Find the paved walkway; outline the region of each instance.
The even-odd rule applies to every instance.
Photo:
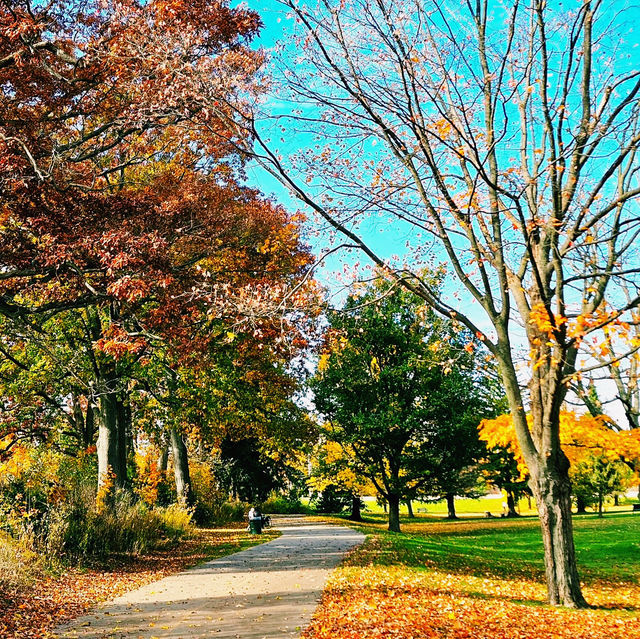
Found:
[[[345,527],[310,523],[301,519],[287,518],[273,521],[275,526],[281,529],[282,535],[273,541],[206,563],[156,582],[101,605],[96,611],[57,629],[55,637],[152,639],[223,638],[262,639],[297,637],[308,623],[320,597],[329,573],[339,562],[345,552],[362,542],[364,535]]]

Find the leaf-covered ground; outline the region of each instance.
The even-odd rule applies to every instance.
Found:
[[[268,531],[260,536],[251,536],[243,529],[225,528],[221,529],[199,529],[195,538],[183,542],[177,547],[142,556],[113,558],[108,565],[83,569],[73,568],[62,571],[55,575],[42,575],[27,587],[7,591],[0,590],[0,638],[5,639],[43,639],[49,636],[51,629],[55,626],[84,613],[98,602],[109,599],[205,560],[216,558],[274,538],[280,533]]]
[[[382,637],[400,639],[615,639],[640,639],[640,515],[613,515],[602,520],[591,517],[576,519],[576,542],[586,598],[594,608],[576,611],[546,606],[541,543],[537,520],[530,518],[519,520],[484,520],[449,522],[428,520],[404,526],[404,534],[387,534],[379,524],[371,523],[364,527],[370,535],[364,545],[352,553],[331,579],[311,626],[304,635],[305,639],[365,639]]]

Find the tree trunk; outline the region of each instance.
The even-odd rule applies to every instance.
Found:
[[[390,493],[387,496],[388,505],[389,507],[388,530],[394,532],[400,532],[400,494]]]
[[[586,505],[585,501],[580,495],[576,496],[576,500],[577,514],[585,514],[586,512]]]
[[[131,432],[128,408],[123,401],[121,397],[116,398],[117,420],[118,442],[118,467],[117,474],[121,479],[121,485],[124,487],[128,486],[128,453],[132,446],[130,441],[131,436]]]
[[[123,472],[121,460],[121,438],[119,430],[120,421],[118,417],[117,395],[112,392],[106,392],[99,397],[99,406],[100,414],[97,445],[98,467],[98,490],[104,490],[110,493],[113,489],[124,487],[126,482],[126,465]]]
[[[168,461],[169,451],[168,446],[163,446],[162,448],[156,464],[157,471],[163,476],[166,474],[168,466]]]
[[[602,490],[599,490],[598,495],[598,517],[601,518],[603,517],[603,494]]]
[[[412,505],[412,500],[407,498],[406,503],[406,504],[408,512],[408,517],[413,519],[415,516]]]
[[[181,433],[176,428],[172,428],[170,433],[173,458],[175,481],[178,504],[191,505],[192,501],[192,496],[189,467],[188,458],[188,452]]]
[[[93,404],[88,400],[86,414],[84,422],[85,426],[83,430],[83,442],[86,448],[87,448],[93,445],[96,431],[95,424],[95,412]]]
[[[507,490],[507,517],[517,517],[519,516],[516,510],[515,505],[515,501],[513,493]]]
[[[351,497],[351,512],[349,518],[350,520],[359,522],[362,521],[361,510],[361,503],[360,496],[354,493]]]
[[[537,503],[545,552],[545,568],[549,599],[551,605],[563,605],[569,607],[587,607],[581,591],[579,578],[576,564],[571,513],[571,488],[568,476],[568,461],[565,472],[560,477],[558,472],[548,467],[535,469],[539,474],[536,480],[532,471],[530,485]]]
[[[550,604],[576,608],[588,607],[582,594],[575,555],[571,507],[571,485],[569,479],[569,461],[560,447],[560,410],[566,389],[558,381],[558,371],[552,368],[546,372],[542,367],[534,368],[534,378],[529,382],[531,401],[530,406],[531,428],[527,421],[523,398],[511,354],[508,335],[504,327],[496,326],[498,330],[503,332],[499,353],[499,363],[518,441],[530,474],[529,484],[537,505],[545,553],[545,573]],[[529,339],[544,342],[544,335],[531,329]]]
[[[446,496],[447,508],[448,514],[447,519],[457,519],[455,508],[455,495],[452,493],[447,493]]]

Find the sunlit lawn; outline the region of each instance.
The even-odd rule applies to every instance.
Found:
[[[455,503],[457,515],[473,514],[482,516],[489,511],[494,517],[499,517],[502,511],[504,498],[500,496],[486,496],[475,499],[456,498]],[[418,515],[447,515],[447,505],[445,500],[434,502],[413,502],[414,512]],[[630,511],[630,502],[637,501],[621,496],[619,506],[614,506],[612,500],[608,500],[605,505],[605,512]],[[535,503],[533,500],[529,502],[528,498],[522,498],[517,505],[518,512],[523,515],[536,515]],[[371,515],[384,514],[383,506],[372,499],[365,499],[365,515]],[[401,514],[407,515],[407,510],[403,503],[401,507]]]
[[[536,517],[523,517],[515,520],[474,518],[452,522],[425,516],[413,520],[403,519],[403,534],[387,533],[383,515],[370,515],[360,529],[368,534],[367,540],[334,575],[308,637],[319,638],[401,637],[407,639],[422,637],[512,637],[521,639],[562,638],[640,637],[640,513],[608,514],[603,520],[591,515],[574,517],[576,546],[585,595],[595,609],[584,611],[568,611],[547,606],[540,532]]]

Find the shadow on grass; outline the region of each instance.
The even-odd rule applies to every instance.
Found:
[[[417,520],[408,520],[401,534],[385,532],[381,517],[368,517],[362,524],[351,524],[378,541],[373,546],[369,543],[359,550],[364,562],[385,565],[399,565],[420,569],[424,568],[442,570],[461,575],[531,580],[544,583],[543,547],[537,518],[531,517],[513,519],[461,519],[454,522],[424,517]],[[640,581],[640,546],[636,541],[640,536],[640,517],[622,513],[599,519],[588,517],[574,517],[576,548],[580,573],[585,584],[637,585]],[[357,561],[357,555],[349,562]]]

